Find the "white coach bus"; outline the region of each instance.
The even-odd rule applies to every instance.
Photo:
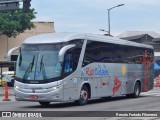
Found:
[[[25,40],[21,46],[19,52],[16,68],[15,82],[14,87],[15,93],[15,97],[17,101],[31,101],[38,102],[42,105],[48,105],[52,102],[57,102],[74,101],[81,105],[87,104],[88,99],[111,96],[115,96],[124,95],[131,97],[138,97],[141,92],[147,91],[153,89],[154,69],[152,61],[154,56],[153,47],[148,45],[141,44],[112,37],[108,36],[96,35],[90,34],[56,33],[49,33],[31,37]]]

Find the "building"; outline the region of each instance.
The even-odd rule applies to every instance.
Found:
[[[160,52],[160,34],[152,31],[130,31],[123,33],[116,37],[120,37],[119,38],[135,42],[146,44],[152,45],[154,48],[155,52]]]
[[[147,44],[151,44],[152,43],[152,39],[155,39],[153,37],[147,34],[141,34],[143,35],[139,35],[127,37],[121,38],[122,39],[123,39],[135,42]]]
[[[123,38],[127,37],[140,35],[147,34],[152,37],[155,38],[159,38],[160,36],[160,34],[153,31],[129,31],[125,32],[117,36],[119,38]]]
[[[153,43],[151,44],[154,46],[155,52],[160,52],[160,37],[158,38],[156,38],[152,39]]]
[[[24,40],[29,37],[40,34],[44,33],[48,33],[55,32],[54,29],[54,22],[34,22],[35,27],[36,26],[35,28],[30,30],[26,30],[25,32],[20,34],[15,38],[11,37],[12,38],[8,38],[8,37],[4,35],[0,35],[0,61],[4,61],[6,60],[6,56],[9,49],[10,51],[10,49],[21,45]]]

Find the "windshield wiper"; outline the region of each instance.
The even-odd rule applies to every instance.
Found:
[[[43,54],[40,62],[40,71],[42,71],[43,78],[46,79],[46,74],[43,61]]]
[[[17,65],[21,66],[22,61],[22,57],[21,48],[20,49],[20,53],[19,64]]]
[[[44,68],[43,58],[43,54],[40,62],[40,70],[41,72],[42,68]]]
[[[23,79],[26,79],[28,76],[31,71],[32,73],[32,71],[34,64],[35,55],[34,54],[32,61],[27,68],[23,77]]]

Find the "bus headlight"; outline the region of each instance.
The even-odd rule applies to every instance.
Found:
[[[53,90],[57,90],[58,88],[57,87],[59,86],[55,86],[54,88],[53,86]]]
[[[56,90],[57,90],[61,88],[63,86],[61,85],[57,85],[59,86],[55,86],[51,89]]]
[[[20,87],[19,86],[15,86],[16,91],[17,90],[20,90]]]

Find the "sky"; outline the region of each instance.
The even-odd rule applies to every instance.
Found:
[[[160,0],[32,0],[31,3],[31,8],[34,8],[36,12],[37,12],[35,21],[54,22],[54,30],[57,32],[70,32],[89,33],[106,34],[98,29],[103,29],[107,31],[108,31],[108,14],[107,9],[108,9],[120,4],[124,4],[124,6],[118,7],[115,8],[110,11],[110,19],[111,33],[114,37],[115,36],[127,31],[152,31],[160,33]]]

